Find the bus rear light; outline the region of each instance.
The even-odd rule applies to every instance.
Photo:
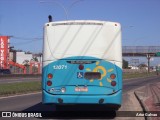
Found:
[[[116,77],[116,75],[115,74],[111,74],[110,77],[110,78],[114,80]]]
[[[62,93],[66,92],[66,88],[62,87],[64,88],[61,88],[61,91]]]
[[[84,69],[84,65],[80,64],[82,65],[79,65],[79,69],[82,70]]]
[[[53,77],[53,76],[50,72],[48,75],[48,79],[52,79]]]
[[[52,85],[52,81],[47,81],[47,85],[50,86]]]
[[[112,81],[111,84],[112,86],[116,86],[117,82],[116,84],[116,81]]]

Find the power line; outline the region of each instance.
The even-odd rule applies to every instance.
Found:
[[[39,41],[42,41],[38,39],[36,40],[31,40],[24,42],[18,42],[12,43],[11,41],[11,44],[22,45],[23,44],[24,45],[28,44]]]
[[[11,38],[14,38],[18,40],[30,41],[37,40],[42,40],[44,38],[40,37],[30,38],[22,37],[18,37],[14,36]]]

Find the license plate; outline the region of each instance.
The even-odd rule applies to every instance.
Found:
[[[88,88],[86,87],[76,87],[75,90],[77,92],[87,92],[88,90]]]

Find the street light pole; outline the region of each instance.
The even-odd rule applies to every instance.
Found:
[[[72,7],[76,4],[81,1],[85,1],[83,0],[74,0],[76,1],[72,1],[74,2],[69,6],[67,10],[68,10],[68,17],[70,12],[70,11]]]
[[[68,19],[68,12],[64,5],[62,3],[55,1],[40,1],[40,3],[55,3],[61,7],[64,11],[66,18],[67,21]]]
[[[40,74],[42,71],[42,53],[39,53],[40,59]]]
[[[40,1],[40,3],[55,3],[61,7],[64,11],[66,18],[67,21],[69,17],[69,12],[72,7],[77,3],[80,1],[84,1],[82,0],[77,0],[75,1],[70,5],[68,9],[66,9],[66,7],[61,3],[57,1]]]
[[[150,54],[147,54],[148,66],[148,73],[150,73],[150,58],[151,58]]]

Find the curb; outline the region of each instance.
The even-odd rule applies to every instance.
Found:
[[[137,92],[135,90],[134,94],[140,104],[140,105],[142,109],[144,114],[146,111],[145,106],[141,100],[139,96],[138,98]],[[148,117],[144,116],[145,120],[147,120],[147,118]]]
[[[160,85],[160,82],[155,84],[150,84],[147,86],[140,89],[138,89],[135,91],[134,92],[134,93],[142,108],[144,114],[147,113],[152,113],[158,116],[160,115],[160,109],[156,107],[157,100],[158,98],[158,103],[160,103],[159,98],[160,98],[159,94],[160,90],[157,92],[152,91],[155,90],[152,88],[155,88]],[[159,118],[155,116],[148,116],[144,115],[145,120],[159,120]]]
[[[30,95],[39,94],[43,92],[35,92],[33,93],[21,94],[19,94],[11,96],[5,96],[7,97],[3,96],[5,97],[0,97],[0,101],[1,99],[10,98],[17,97]]]

